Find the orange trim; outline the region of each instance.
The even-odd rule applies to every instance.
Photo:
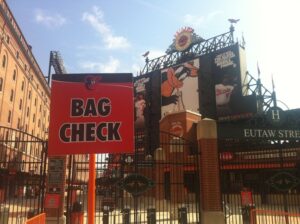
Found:
[[[196,169],[197,168],[193,165],[189,166],[179,167],[178,165],[178,169],[183,169],[185,171],[195,171]],[[170,172],[171,168],[170,170],[170,166],[166,167],[164,167],[164,172]]]
[[[26,224],[46,224],[46,213],[42,213],[26,221]]]
[[[95,191],[96,189],[95,184],[96,180],[95,159],[95,154],[90,154],[89,163],[89,173],[88,192],[88,223],[90,224],[94,224],[95,220],[95,196],[96,198]]]
[[[188,166],[184,166],[183,169],[185,171],[195,171],[196,169],[196,167],[192,165]]]

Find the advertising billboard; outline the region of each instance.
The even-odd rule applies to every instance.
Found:
[[[51,104],[50,113],[49,144],[49,155],[81,154],[100,153],[120,153],[133,152],[134,148],[134,132],[133,85],[133,81],[132,74],[126,73],[124,74],[79,74],[57,75],[52,76]]]

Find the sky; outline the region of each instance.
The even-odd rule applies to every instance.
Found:
[[[272,90],[271,80],[273,75],[279,108],[286,109],[300,108],[298,97],[300,86],[300,71],[297,66],[300,58],[300,25],[299,0],[228,0],[224,1],[220,0],[189,0],[183,1],[175,0],[91,0],[6,0],[10,7],[27,41],[33,48],[33,53],[44,74],[48,73],[50,51],[60,51],[68,73],[131,72],[135,75],[144,67],[145,63],[142,54],[150,50],[149,58],[152,59],[164,55],[166,50],[172,42],[176,32],[186,26],[192,27],[196,33],[205,39],[227,32],[230,26],[228,18],[241,19],[235,26],[235,38],[245,37],[246,46],[247,69],[251,75],[257,78],[257,63],[260,69],[262,83],[270,90]]]

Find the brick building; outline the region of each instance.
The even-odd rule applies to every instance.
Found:
[[[43,161],[45,153],[43,141],[47,139],[48,134],[50,95],[50,88],[32,52],[32,46],[28,44],[10,9],[5,0],[1,0],[0,3],[0,93],[0,204],[14,197],[21,197],[29,193],[32,195],[37,194],[34,184],[39,185],[38,181],[30,180],[29,176],[38,180],[41,172],[41,165]]]
[[[0,122],[1,126],[9,127],[15,129],[31,134],[42,139],[47,139],[47,134],[49,119],[50,89],[36,60],[32,52],[32,46],[28,44],[12,13],[7,5],[5,1],[1,0],[1,4],[0,25],[1,29],[0,52],[1,63],[0,70]]]

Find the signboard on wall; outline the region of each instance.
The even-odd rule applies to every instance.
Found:
[[[60,205],[61,197],[61,195],[59,194],[46,194],[45,197],[45,205],[44,203],[45,208],[53,208],[58,209]]]
[[[50,119],[49,138],[49,155],[81,154],[102,153],[132,153],[134,148],[134,134],[133,121],[134,117],[133,108],[133,87],[132,74],[124,73],[126,74],[81,74],[53,75],[52,80]]]

